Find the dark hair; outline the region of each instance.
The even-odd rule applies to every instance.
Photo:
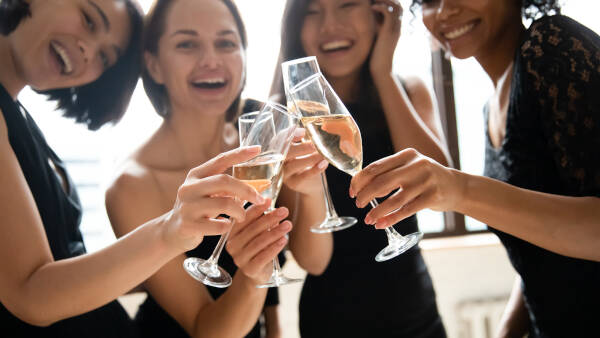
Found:
[[[168,12],[174,0],[156,0],[146,17],[143,42],[143,51],[157,56],[160,37],[164,34]],[[161,116],[166,118],[169,114],[170,104],[165,86],[155,82],[144,65],[142,72],[142,78],[145,91],[156,111]],[[220,0],[228,9],[233,17],[239,33],[244,51],[247,47],[247,39],[246,30],[237,6],[230,0]],[[225,117],[227,121],[233,121],[238,113],[241,100],[241,91],[228,110]]]
[[[522,0],[522,6],[521,4],[523,18],[532,20],[538,18],[548,15],[557,14],[561,14],[561,8],[558,0]],[[423,0],[413,0],[411,6],[410,5],[411,12],[415,13],[416,10],[422,6]]]
[[[143,25],[143,12],[133,0],[120,0],[125,2],[131,25],[131,34],[129,43],[124,53],[113,66],[108,69],[95,81],[78,87],[37,91],[48,96],[49,100],[57,101],[57,109],[64,110],[64,116],[73,118],[79,123],[85,123],[90,130],[96,130],[108,122],[116,122],[122,117],[126,110],[137,81],[141,67],[141,37]],[[7,35],[14,31],[22,20],[31,16],[28,3],[24,0],[0,0],[0,34]]]
[[[282,17],[281,26],[281,38],[280,51],[270,91],[271,100],[284,104],[285,103],[284,86],[281,71],[281,63],[287,61],[307,56],[301,41],[301,32],[306,14],[311,0],[288,0]],[[361,85],[361,92],[366,94],[359,97],[361,103],[367,104],[379,108],[381,104],[378,92],[374,84],[369,68],[371,53],[361,67],[359,84]]]

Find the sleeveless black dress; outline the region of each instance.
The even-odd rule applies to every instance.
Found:
[[[189,337],[186,331],[148,294],[148,297],[140,307],[136,315],[135,320],[138,324],[142,337],[168,337],[172,338],[181,337]],[[220,237],[218,236],[206,236],[201,244],[194,249],[185,253],[189,257],[208,258],[212,253]],[[233,259],[226,250],[223,250],[219,260],[219,265],[232,275],[233,277],[237,269]],[[278,288],[269,288],[265,302],[265,306],[275,305],[279,304],[278,292]],[[262,105],[260,102],[253,100],[246,100],[242,112],[243,113],[259,110]],[[249,338],[261,338],[261,326],[258,320],[256,324],[246,337]],[[227,289],[206,286],[213,299],[220,297]],[[284,255],[279,255],[280,263],[283,265],[285,261]]]
[[[14,101],[4,87],[0,84],[0,105],[7,127],[10,144],[17,158],[25,178],[32,193],[43,223],[47,237],[54,259],[59,260],[81,255],[86,252],[79,228],[81,217],[81,205],[74,184],[67,174],[63,163],[47,144],[42,133],[31,117],[19,103]],[[106,305],[93,311],[61,321],[47,327],[38,327],[27,324],[11,314],[4,306],[0,303],[0,335],[9,337],[137,337],[134,324],[116,300]],[[66,194],[57,173],[50,167],[49,160],[65,173],[70,191]]]
[[[486,145],[485,175],[516,186],[537,191],[568,196],[600,196],[600,37],[575,21],[565,16],[551,16],[535,21],[524,35],[520,47],[516,52],[506,126],[506,134],[500,149],[493,148],[488,135]],[[600,314],[600,263],[579,259],[575,259],[556,254],[497,230],[490,229],[497,234],[508,253],[511,263],[521,277],[524,297],[530,320],[529,337],[597,337]],[[577,220],[577,215],[568,210],[563,210]],[[486,132],[488,128],[487,107],[485,111]]]
[[[430,276],[418,246],[412,248],[398,257],[380,263],[375,261],[376,254],[387,245],[387,238],[384,231],[364,224],[364,217],[371,208],[358,209],[348,194],[351,176],[330,165],[326,172],[330,192],[336,210],[340,216],[355,216],[359,222],[351,228],[333,233],[334,251],[326,271],[320,276],[308,275],[303,286],[300,302],[300,329],[302,337],[386,337],[431,338],[447,337],[437,309],[435,294]],[[346,104],[361,131],[363,147],[363,161],[365,165],[395,153],[383,110],[360,104]],[[394,226],[402,235],[418,231],[417,219],[413,216]]]

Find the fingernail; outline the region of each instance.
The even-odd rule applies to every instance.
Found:
[[[285,216],[288,212],[287,208],[283,207],[276,209],[275,214],[278,216]]]
[[[283,222],[282,225],[282,229],[287,232],[292,229],[292,224],[289,222]]]
[[[323,169],[327,167],[328,165],[328,161],[324,160],[322,160],[322,161],[318,163],[318,167],[319,169]]]
[[[383,220],[376,222],[376,227],[381,229],[386,227],[388,226],[388,222],[384,220]]]
[[[284,237],[280,239],[279,239],[277,243],[279,244],[277,245],[284,245],[287,241],[288,240]]]
[[[355,196],[356,198],[355,193],[352,187],[349,188],[349,193],[350,197],[355,198]]]
[[[366,224],[373,224],[373,222],[372,218],[368,215],[364,218],[366,219],[364,220]]]
[[[265,202],[265,198],[262,195],[258,194],[257,195],[257,200],[258,204],[263,204]]]

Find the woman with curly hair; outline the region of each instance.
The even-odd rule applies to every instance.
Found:
[[[597,330],[600,295],[600,198],[600,37],[579,23],[560,14],[560,8],[556,1],[429,0],[413,2],[413,9],[421,8],[423,22],[434,38],[451,54],[460,59],[475,57],[494,84],[494,93],[484,108],[486,136],[485,177],[472,175],[445,167],[409,148],[370,165],[352,179],[350,193],[361,208],[371,199],[403,187],[366,215],[366,222],[382,229],[424,208],[463,213],[488,224],[506,248],[510,259],[519,276],[501,323],[499,337],[521,337],[528,331],[530,337],[586,337]],[[528,29],[523,26],[523,18],[535,19]]]

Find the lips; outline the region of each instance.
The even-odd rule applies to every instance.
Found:
[[[347,50],[351,48],[353,46],[353,42],[351,40],[345,39],[337,39],[339,40],[334,40],[325,42],[320,45],[320,50],[324,53],[330,53],[334,52]]]
[[[449,41],[457,39],[472,31],[475,26],[475,25],[476,24],[473,22],[466,24],[453,29],[442,33],[445,39]]]
[[[51,53],[59,65],[61,74],[68,75],[72,73],[74,69],[73,62],[70,57],[66,49],[61,45],[57,42],[53,41],[50,44],[50,49]]]

